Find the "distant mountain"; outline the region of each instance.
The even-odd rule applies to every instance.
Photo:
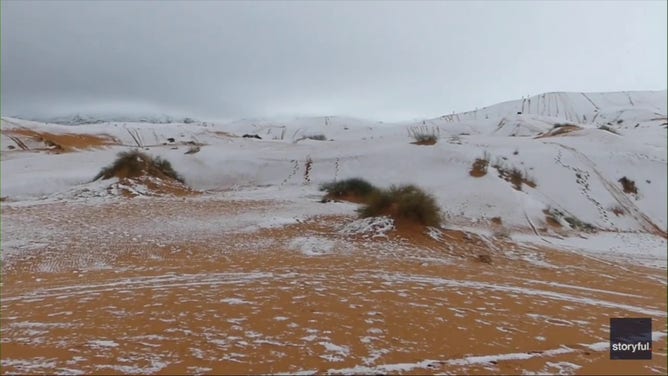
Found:
[[[95,124],[110,122],[136,122],[158,124],[185,123],[194,123],[198,121],[189,117],[175,117],[163,114],[153,115],[111,115],[89,114],[81,114],[77,114],[54,117],[46,118],[36,118],[16,116],[22,119],[64,125],[72,125]]]

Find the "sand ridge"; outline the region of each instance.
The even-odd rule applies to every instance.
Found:
[[[55,153],[70,152],[89,149],[101,148],[120,144],[120,141],[108,135],[102,135],[66,133],[52,133],[39,131],[28,129],[11,129],[2,131],[3,134],[11,138],[21,150],[47,150]],[[43,144],[43,147],[31,148],[25,143],[30,143],[30,141]]]

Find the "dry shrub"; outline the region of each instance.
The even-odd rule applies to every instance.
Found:
[[[311,140],[322,141],[326,141],[327,139],[325,135],[323,134],[316,134],[312,135],[308,135],[304,137]]]
[[[536,184],[532,177],[530,177],[526,171],[523,171],[516,167],[507,167],[501,160],[497,160],[497,161],[492,167],[496,168],[499,173],[499,177],[511,183],[514,189],[521,191],[523,183],[532,188],[536,188]]]
[[[613,212],[616,216],[621,216],[625,215],[626,211],[621,206],[618,205],[611,207],[609,210]]]
[[[548,208],[547,211],[546,216],[552,217],[553,220],[559,223],[558,218],[560,218],[567,222],[572,229],[577,230],[584,231],[582,232],[592,233],[596,232],[596,228],[592,225],[590,223],[584,222],[577,218],[573,216],[568,216],[563,212],[555,208]]]
[[[484,152],[482,157],[476,159],[473,163],[469,174],[474,177],[481,177],[486,175],[488,168],[490,160],[490,155],[488,152]]]
[[[625,193],[630,194],[638,194],[637,188],[634,181],[624,176],[617,181],[622,184],[623,190]]]
[[[425,125],[421,126],[414,126],[409,128],[408,131],[409,136],[415,140],[412,144],[421,145],[433,145],[437,143],[440,133],[439,127],[432,127],[430,128]]]
[[[107,179],[115,177],[120,178],[130,178],[144,176],[151,176],[163,179],[172,179],[184,183],[184,179],[173,169],[170,162],[159,157],[152,157],[136,150],[119,153],[117,159],[109,166],[103,168],[93,180],[103,179]]]

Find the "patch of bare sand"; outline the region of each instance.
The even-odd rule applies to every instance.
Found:
[[[73,134],[71,133],[57,134],[46,132],[40,132],[28,129],[13,129],[9,130],[3,130],[2,133],[13,139],[21,149],[27,150],[26,141],[30,140],[33,142],[43,143],[44,147],[36,150],[46,150],[57,153],[89,149],[100,148],[120,144],[119,141],[111,136],[105,135]]]
[[[666,338],[654,342],[654,358],[650,361],[621,362],[608,360],[607,350],[595,344],[607,341],[609,317],[653,317],[654,330],[666,332],[666,288],[664,271],[597,261],[571,252],[525,247],[460,231],[431,230],[431,236],[406,228],[375,240],[340,235],[339,230],[351,217],[321,217],[292,225],[247,231],[224,227],[202,228],[207,218],[240,218],[247,213],[270,213],[278,210],[275,203],[165,199],[152,199],[145,203],[127,199],[98,207],[55,203],[53,208],[17,207],[3,213],[3,221],[59,210],[61,236],[44,239],[43,249],[3,266],[2,329],[2,373],[194,373],[233,374],[311,371],[321,373],[488,373],[666,373]],[[190,231],[180,232],[162,222],[179,216],[204,218]],[[142,230],[143,240],[128,231],[147,221],[153,222],[154,231]],[[94,256],[106,266],[99,269],[76,261]],[[90,233],[67,239],[82,222],[87,224]],[[482,252],[492,256],[492,264],[478,263],[474,257]],[[45,273],[43,266],[65,258],[71,260]],[[59,239],[68,246],[59,250],[54,243]],[[176,232],[172,236],[159,230],[161,226]],[[127,225],[116,229],[119,220]]]

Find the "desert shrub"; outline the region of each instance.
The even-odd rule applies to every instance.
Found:
[[[595,227],[592,225],[588,223],[582,221],[577,218],[570,216],[565,216],[564,219],[573,229],[581,230],[587,232],[595,232]]]
[[[624,176],[617,181],[622,184],[623,190],[625,193],[630,194],[637,194],[638,193],[637,188],[634,181]]]
[[[369,194],[367,204],[358,211],[362,217],[368,217],[384,215],[388,215],[400,220],[405,220],[427,226],[439,226],[442,220],[441,211],[434,197],[426,193],[419,188],[413,185],[405,185],[403,186],[393,186],[386,190],[377,190]]]
[[[136,150],[119,153],[116,160],[110,165],[101,169],[93,180],[104,179],[108,179],[113,177],[128,178],[143,176],[147,175],[162,178],[170,178],[178,181],[184,183],[184,179],[174,170],[170,162],[159,157],[153,157]]]
[[[549,217],[560,226],[561,224],[558,219],[562,219],[569,224],[569,226],[573,229],[591,233],[596,232],[596,228],[592,225],[586,222],[584,222],[573,216],[566,215],[565,213],[557,209],[553,208],[548,208],[543,212]]]
[[[619,135],[619,133],[617,131],[606,125],[603,125],[597,128],[600,130],[602,130],[607,131],[614,134]]]
[[[524,179],[524,177],[522,171],[517,168],[512,168],[509,173],[509,181],[514,185],[515,189],[520,190],[521,190],[522,183]]]
[[[535,182],[533,178],[528,175],[527,170],[523,171],[516,167],[508,167],[501,159],[497,159],[497,160],[492,167],[496,168],[499,174],[499,177],[511,183],[515,189],[521,191],[523,183],[530,187],[535,188],[537,184]]]
[[[372,193],[378,189],[368,182],[360,178],[351,178],[347,179],[323,184],[320,189],[322,191],[326,191],[328,197],[341,197],[350,196],[362,198],[368,197]]]
[[[612,211],[616,216],[621,216],[625,215],[626,211],[625,210],[622,206],[618,205],[617,205],[610,207],[608,210]]]
[[[474,177],[481,177],[486,175],[489,164],[490,156],[488,152],[484,152],[483,157],[476,159],[473,163],[469,174]]]
[[[421,145],[431,145],[435,144],[438,140],[440,133],[439,127],[432,127],[430,128],[425,125],[421,126],[414,126],[408,128],[408,132],[409,136],[415,140],[414,144]]]
[[[325,135],[323,134],[315,134],[313,135],[309,135],[305,136],[305,138],[318,141],[326,141],[327,139]]]

